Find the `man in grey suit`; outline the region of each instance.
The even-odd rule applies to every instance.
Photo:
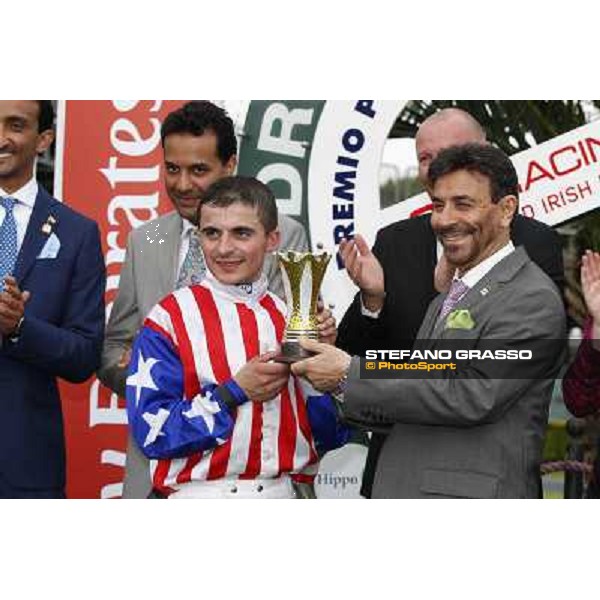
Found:
[[[164,156],[164,177],[166,189],[175,210],[131,232],[121,273],[119,289],[109,319],[98,377],[111,390],[123,397],[132,341],[152,307],[175,289],[202,279],[205,270],[203,257],[199,247],[195,222],[199,203],[206,189],[215,181],[234,173],[237,162],[237,142],[232,121],[223,109],[207,101],[192,101],[168,115],[162,126],[161,137]],[[148,462],[129,435],[123,498],[145,498],[152,491]],[[280,214],[279,225],[282,248],[301,251],[309,248],[303,227],[290,217]],[[278,295],[283,295],[283,286],[275,257],[269,256],[265,265],[271,290]],[[330,318],[326,313],[323,323]]]
[[[393,425],[377,465],[373,490],[373,498],[420,498],[431,497],[518,498],[537,497],[542,445],[553,384],[564,357],[565,317],[561,297],[555,285],[528,257],[523,247],[515,248],[510,239],[510,226],[518,204],[518,180],[512,163],[500,150],[488,145],[472,144],[445,149],[431,164],[429,175],[434,209],[430,223],[455,274],[449,291],[436,297],[430,305],[417,335],[417,347],[434,351],[460,339],[471,350],[486,350],[491,343],[515,351],[532,349],[533,359],[509,362],[472,357],[438,376],[420,379],[360,379],[360,360],[341,351],[308,341],[303,344],[318,355],[293,366],[294,373],[306,376],[317,389],[338,391],[341,409],[347,419],[363,423]],[[341,251],[350,277],[360,286],[363,297],[375,301],[386,293],[382,269],[363,239],[358,236],[356,240],[344,243]]]

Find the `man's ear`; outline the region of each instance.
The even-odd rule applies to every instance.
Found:
[[[502,213],[502,224],[509,227],[518,209],[518,200],[516,196],[512,195],[507,195],[502,198],[499,203]]]
[[[272,231],[267,234],[267,243],[266,252],[272,252],[276,251],[279,247],[280,243],[280,232],[278,227]]]
[[[225,166],[227,173],[228,177],[234,175],[237,165],[237,157],[236,155],[232,155],[228,161],[226,162]]]
[[[49,129],[39,133],[36,146],[36,153],[40,154],[44,153],[51,145],[54,140],[54,130]]]

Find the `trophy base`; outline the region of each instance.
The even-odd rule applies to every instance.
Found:
[[[291,342],[283,342],[281,346],[281,352],[273,360],[280,363],[292,364],[311,357],[315,354],[305,349],[296,341]]]

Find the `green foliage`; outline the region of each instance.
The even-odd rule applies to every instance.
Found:
[[[380,200],[382,209],[387,208],[401,201],[414,196],[424,191],[422,186],[416,177],[407,177],[398,179],[388,178],[380,187]]]
[[[580,255],[587,249],[594,250],[600,252],[600,210],[597,209],[583,216],[578,222],[578,231],[576,237],[576,245]]]
[[[487,133],[488,139],[509,155],[529,148],[584,124],[586,119],[583,101],[539,100],[515,101],[481,100],[477,101],[449,100],[426,101],[410,101],[402,111],[392,129],[390,137],[414,137],[419,125],[429,116],[442,108],[453,107],[462,108],[471,114],[483,127]],[[593,101],[594,106],[600,109],[600,101]]]

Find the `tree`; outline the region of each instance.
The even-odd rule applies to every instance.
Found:
[[[545,100],[511,101],[486,100],[476,101],[448,100],[428,101],[410,101],[402,111],[392,129],[390,137],[414,137],[419,126],[426,118],[442,108],[453,107],[462,108],[471,114],[485,129],[489,140],[510,155],[529,148],[586,123],[586,104],[582,101],[551,101]]]

